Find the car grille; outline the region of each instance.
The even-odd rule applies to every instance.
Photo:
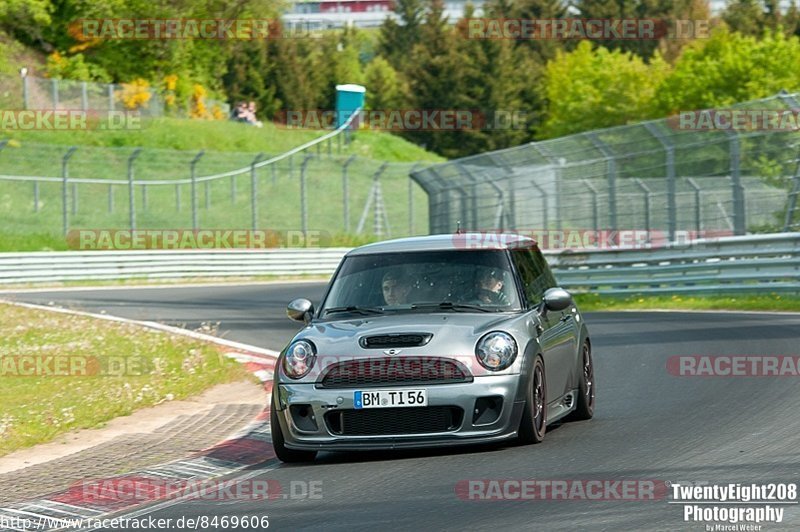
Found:
[[[464,412],[461,408],[450,406],[427,407],[345,410],[328,412],[325,417],[327,426],[331,433],[344,436],[382,436],[451,432],[458,429],[462,422]]]
[[[386,357],[355,360],[337,363],[327,371],[317,386],[323,388],[354,388],[384,386],[433,385],[472,382],[473,378],[461,364],[453,360],[440,357]]]
[[[392,348],[415,347],[426,345],[433,336],[429,333],[399,333],[397,334],[391,334],[368,336],[360,338],[360,345],[364,348],[372,349],[383,348]]]

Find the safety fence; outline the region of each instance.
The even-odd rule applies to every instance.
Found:
[[[429,194],[430,233],[445,233],[455,230],[458,223],[467,230],[524,229],[588,229],[664,231],[672,238],[678,231],[730,231],[735,234],[797,230],[800,225],[800,211],[796,202],[800,189],[798,95],[782,93],[773,97],[738,104],[726,109],[690,111],[674,117],[582,133],[458,159],[416,171],[412,176]]]

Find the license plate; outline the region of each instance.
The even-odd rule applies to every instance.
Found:
[[[402,390],[376,390],[354,391],[354,409],[371,408],[412,407],[418,407],[427,406],[427,391],[424,389],[419,389],[411,390],[406,389]]]

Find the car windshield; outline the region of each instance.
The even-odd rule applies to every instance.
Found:
[[[340,313],[376,314],[389,311],[427,312],[442,311],[469,312],[520,311],[520,304],[506,252],[498,250],[449,250],[359,255],[346,258],[334,281],[320,314],[323,318]]]

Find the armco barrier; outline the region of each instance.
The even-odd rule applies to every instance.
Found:
[[[546,254],[561,285],[577,293],[587,292],[618,295],[633,294],[772,293],[800,293],[800,233],[780,233],[702,240],[686,245],[673,244],[653,249],[617,249],[582,251],[562,251]]]
[[[560,250],[544,252],[562,286],[576,293],[620,294],[741,293],[800,293],[800,233],[779,233],[703,240],[692,243],[647,249]],[[299,248],[295,249],[150,251],[95,251],[6,253],[0,254],[0,284],[127,279],[166,279],[175,278],[313,274],[325,276],[333,272],[348,248]]]
[[[131,279],[165,279],[176,278],[310,274],[327,275],[332,274],[348,248],[335,248],[235,250],[131,251],[86,251],[11,253],[0,253],[0,283],[34,283],[38,282]]]

